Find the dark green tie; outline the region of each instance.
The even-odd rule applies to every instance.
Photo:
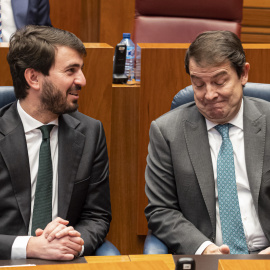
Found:
[[[42,133],[42,142],[40,147],[39,160],[39,164],[37,180],[35,195],[34,207],[32,221],[32,226],[31,235],[35,235],[36,228],[44,229],[48,223],[52,221],[52,181],[53,175],[51,155],[50,144],[50,133],[54,125],[44,125],[39,128]]]

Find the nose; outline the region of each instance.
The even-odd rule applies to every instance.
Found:
[[[215,99],[218,95],[216,91],[215,87],[212,86],[214,85],[208,84],[206,86],[206,92],[204,98],[208,100],[212,100]]]
[[[76,85],[80,85],[82,87],[86,85],[86,79],[82,71],[83,70],[80,70],[77,75],[74,82]]]

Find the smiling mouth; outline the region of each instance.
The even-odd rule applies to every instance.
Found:
[[[69,93],[69,94],[74,96],[78,96],[78,94],[76,93]]]

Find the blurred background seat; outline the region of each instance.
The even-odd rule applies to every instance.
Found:
[[[1,108],[6,105],[16,100],[16,99],[13,86],[0,86],[0,108]]]
[[[176,0],[136,0],[135,22],[134,25],[133,40],[136,45],[138,42],[145,43],[189,43],[193,41],[199,33],[211,30],[228,30],[234,32],[240,37],[243,5],[243,0]]]

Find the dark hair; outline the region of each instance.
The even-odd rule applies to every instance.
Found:
[[[47,26],[38,26],[30,25],[16,31],[12,36],[10,40],[9,50],[7,58],[9,64],[16,96],[17,99],[24,99],[27,95],[27,89],[29,89],[29,85],[25,79],[24,73],[27,68],[32,68],[46,76],[49,76],[49,71],[55,61],[55,52],[59,46],[65,46],[74,49],[82,56],[86,56],[86,50],[81,40],[71,33],[67,31]]]
[[[194,59],[197,64],[218,65],[228,61],[231,63],[232,68],[234,68],[239,78],[241,77],[246,62],[245,53],[242,46],[241,42],[237,35],[229,31],[209,31],[198,35],[196,39],[192,43],[186,53],[185,60],[185,68],[187,73],[190,74],[189,67],[190,58]]]

